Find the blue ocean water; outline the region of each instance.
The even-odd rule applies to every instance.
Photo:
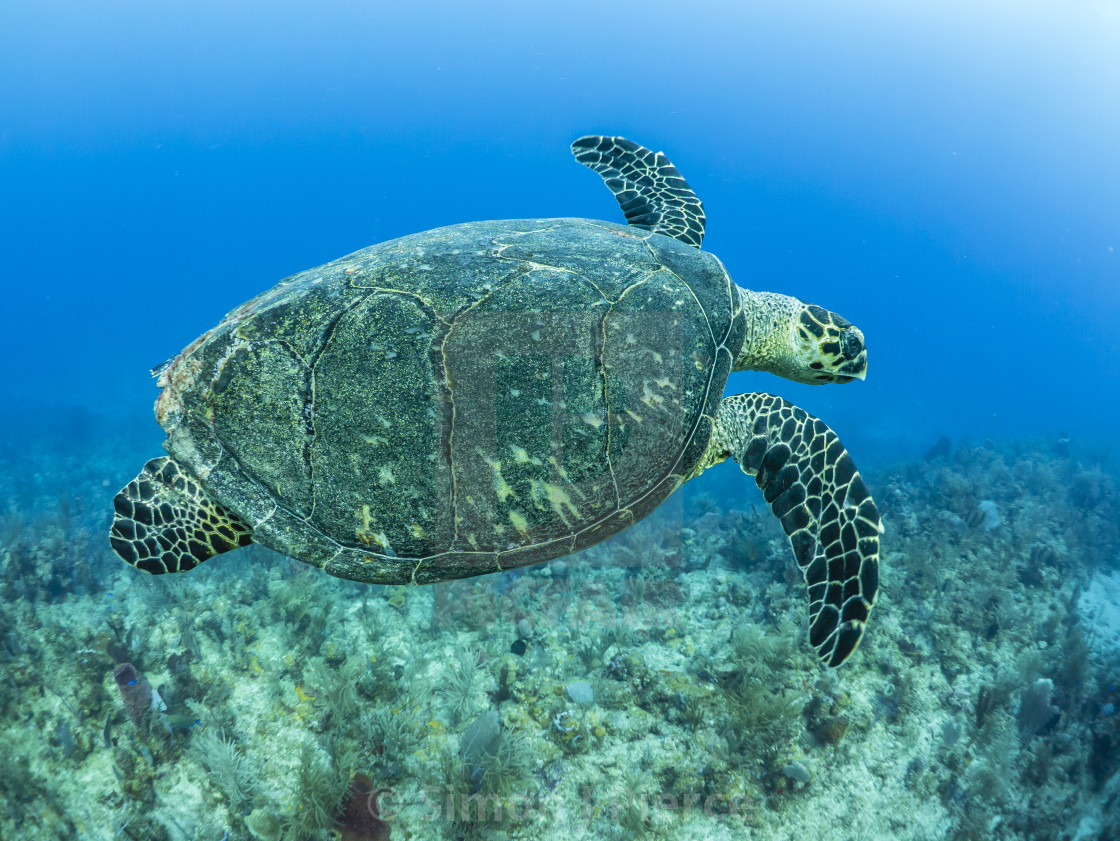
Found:
[[[1120,61],[1120,7],[1113,0],[941,2],[544,2],[78,2],[0,2],[0,358],[6,361],[0,403],[0,794],[12,825],[36,826],[37,837],[112,838],[329,838],[334,812],[302,836],[292,829],[313,785],[294,771],[361,745],[363,764],[327,766],[344,784],[334,808],[368,770],[407,803],[394,837],[426,838],[417,792],[448,767],[462,789],[484,770],[469,746],[485,728],[534,740],[537,764],[505,758],[562,817],[521,837],[560,837],[578,823],[590,837],[608,837],[605,813],[565,824],[589,767],[632,758],[644,792],[758,800],[757,823],[656,825],[658,837],[717,838],[810,825],[849,766],[868,799],[904,791],[906,827],[851,837],[973,839],[1002,819],[1009,838],[1104,838],[1120,781],[1120,647],[1115,421],[1120,409]],[[753,485],[729,462],[695,481],[645,524],[574,562],[405,591],[336,581],[250,548],[183,576],[142,577],[110,555],[105,537],[112,494],[161,451],[150,370],[281,278],[392,237],[470,220],[572,216],[624,221],[602,181],[572,160],[568,144],[583,134],[622,135],[668,155],[706,205],[706,242],[742,287],[792,294],[843,314],[865,332],[870,358],[866,382],[814,388],[758,373],[733,373],[726,392],[773,391],[829,422],[865,473],[886,520],[883,602],[852,665],[823,677],[804,639],[804,583]],[[112,683],[125,658],[153,678],[177,722],[154,736],[135,721],[153,713]],[[758,724],[727,700],[760,673],[767,703],[787,700],[765,745],[722,737]],[[1033,796],[1101,831],[1015,826]],[[361,690],[361,730],[341,714],[346,681]],[[92,778],[89,800],[66,799]],[[641,826],[609,837],[644,838]]]
[[[584,133],[620,134],[667,152],[707,205],[707,244],[743,287],[788,292],[838,311],[863,327],[871,351],[868,382],[843,389],[804,389],[764,377],[733,376],[729,390],[777,388],[854,439],[923,441],[941,435],[1110,434],[1118,403],[1120,171],[1117,167],[1120,21],[1113,3],[698,4],[688,12],[657,2],[634,8],[607,3],[116,3],[6,3],[0,13],[0,256],[5,295],[0,354],[10,362],[1,400],[7,416],[29,408],[73,405],[144,413],[155,392],[146,374],[240,302],[289,274],[387,238],[464,220],[568,215],[620,220],[609,193],[569,158],[567,143]]]

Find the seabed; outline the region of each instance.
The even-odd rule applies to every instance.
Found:
[[[805,638],[806,594],[790,549],[754,487],[732,464],[719,468],[630,531],[576,556],[534,568],[426,587],[379,587],[338,580],[256,546],[214,559],[187,575],[141,575],[112,556],[106,539],[111,497],[159,447],[140,448],[101,419],[83,417],[0,448],[0,686],[0,839],[345,839],[673,839],[993,839],[1117,839],[1120,829],[1120,494],[1108,460],[1067,442],[940,443],[922,457],[864,473],[884,517],[882,589],[861,649],[838,671],[820,667]],[[137,682],[120,687],[113,670],[131,663]]]

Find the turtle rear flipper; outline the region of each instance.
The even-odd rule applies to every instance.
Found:
[[[879,540],[882,529],[879,512],[852,460],[836,434],[824,422],[777,396],[758,393],[729,396],[722,400],[703,467],[733,456],[745,473],[752,475],[789,539],[809,592],[809,640],[823,662],[832,668],[843,663],[858,646],[876,597],[878,586]]]
[[[110,540],[116,553],[128,563],[152,574],[186,571],[213,556],[252,543],[252,530],[225,507],[211,500],[196,482],[184,472],[171,457],[160,457],[147,462],[137,477],[114,497],[115,516],[110,532]]]

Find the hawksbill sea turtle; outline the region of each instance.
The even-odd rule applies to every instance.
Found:
[[[384,242],[290,277],[235,310],[158,370],[157,420],[167,432],[165,457],[153,459],[115,496],[111,543],[123,560],[151,574],[188,570],[213,556],[254,541],[340,577],[369,582],[422,584],[506,570],[578,552],[638,522],[687,480],[730,457],[755,480],[787,534],[809,589],[809,642],[828,666],[840,665],[857,647],[877,594],[880,515],[849,454],[829,426],[778,396],[757,393],[722,396],[730,371],[764,370],[801,383],[848,382],[866,376],[863,333],[841,316],[793,297],[739,288],[716,257],[701,250],[706,222],[702,204],[667,158],[620,137],[588,136],[571,144],[576,160],[598,173],[616,197],[630,225],[575,218],[488,221],[453,225]]]

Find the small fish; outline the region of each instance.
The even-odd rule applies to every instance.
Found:
[[[201,720],[188,715],[169,713],[164,713],[162,717],[165,725],[169,731],[178,730],[188,730],[193,727],[201,724]]]
[[[67,721],[63,720],[58,726],[56,731],[60,746],[65,757],[69,758],[72,754],[75,747],[75,740],[71,729]]]

